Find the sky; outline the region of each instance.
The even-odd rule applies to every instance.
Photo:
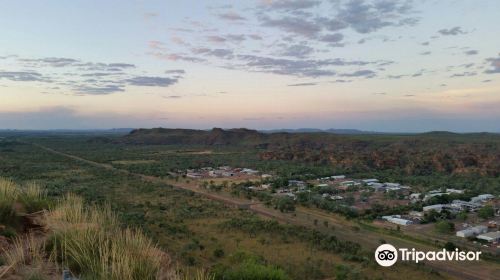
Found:
[[[500,10],[500,0],[471,1],[443,0],[258,0],[252,1],[88,0],[0,1],[0,129],[99,129],[128,127],[225,128],[245,127],[255,129],[300,128],[345,128],[391,132],[418,132],[440,130],[460,132],[500,132]]]

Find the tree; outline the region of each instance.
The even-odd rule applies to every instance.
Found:
[[[487,219],[493,217],[494,215],[494,210],[492,206],[491,205],[487,205],[478,210],[478,216],[483,219]]]
[[[458,219],[462,220],[463,221],[467,220],[468,215],[466,211],[463,211],[461,212],[457,215]]]
[[[454,251],[455,249],[456,248],[457,248],[455,244],[453,242],[449,242],[449,241],[445,243],[444,248],[445,250],[450,251]]]
[[[435,226],[436,231],[440,233],[449,233],[453,232],[455,228],[454,224],[448,221],[440,221],[436,223]]]
[[[276,204],[276,208],[282,212],[291,212],[295,211],[295,204],[292,198],[288,197],[279,198]]]

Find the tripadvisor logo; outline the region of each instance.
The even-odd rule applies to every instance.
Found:
[[[440,251],[427,251],[429,252],[418,251],[414,248],[411,249],[403,248],[396,249],[392,244],[382,244],[375,250],[375,259],[379,265],[386,267],[394,265],[399,259],[402,261],[411,261],[417,263],[421,261],[478,261],[481,253],[480,251],[461,251],[457,248],[451,252],[444,249]]]

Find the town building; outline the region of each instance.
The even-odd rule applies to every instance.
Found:
[[[495,231],[497,232],[491,232],[482,234],[477,236],[476,238],[482,240],[484,240],[491,243],[496,243],[500,242],[500,231]]]
[[[480,226],[471,227],[466,229],[461,230],[456,232],[456,236],[464,238],[473,237],[480,234],[486,233],[488,230],[489,229],[485,226],[480,225]]]
[[[399,215],[394,215],[390,216],[384,216],[381,218],[389,222],[396,224],[405,226],[413,224],[413,221],[401,218],[401,216]]]

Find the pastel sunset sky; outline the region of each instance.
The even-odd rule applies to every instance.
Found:
[[[132,127],[230,128],[241,127],[260,129],[293,128],[345,128],[393,132],[414,132],[445,130],[461,132],[484,131],[500,132],[500,1],[436,0],[411,1],[407,0],[265,0],[260,1],[136,0],[18,0],[0,2],[0,129],[82,129]]]

